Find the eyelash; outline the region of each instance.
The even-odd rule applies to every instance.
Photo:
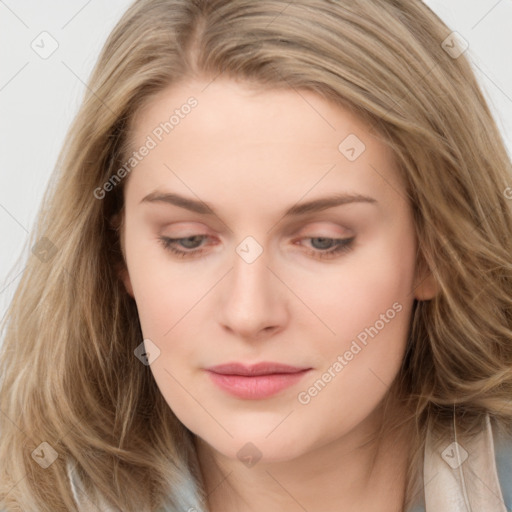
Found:
[[[333,241],[336,245],[328,251],[314,250],[305,251],[309,254],[318,259],[334,258],[338,255],[349,252],[352,248],[355,237],[344,239],[340,239],[325,237],[303,237],[306,239],[316,239]],[[178,241],[201,237],[205,238],[208,235],[192,235],[188,237],[177,238],[161,237],[159,239],[164,248],[175,255],[180,258],[189,258],[201,255],[204,251],[203,249],[199,249],[184,251],[177,249],[174,245]]]

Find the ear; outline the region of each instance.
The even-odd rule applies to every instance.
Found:
[[[131,282],[131,281],[127,267],[124,265],[123,267],[119,269],[117,273],[119,277],[123,283],[128,294],[133,298],[134,298],[133,288]]]
[[[415,298],[418,300],[423,301],[429,300],[435,297],[439,291],[439,286],[429,267],[423,257],[420,257],[417,267],[413,290]]]
[[[116,265],[116,274],[123,283],[126,290],[129,295],[134,298],[133,288],[126,263],[124,240],[123,219],[123,212],[118,212],[110,218],[109,224],[111,230],[115,231],[119,241],[119,246],[121,250],[121,256],[120,261]]]

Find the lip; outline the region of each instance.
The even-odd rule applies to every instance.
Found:
[[[210,377],[215,384],[223,390],[235,396],[245,399],[262,399],[274,395],[298,382],[312,368],[302,368],[271,362],[263,362],[252,365],[246,365],[239,363],[230,363],[214,366],[206,369]]]

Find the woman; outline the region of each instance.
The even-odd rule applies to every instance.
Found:
[[[88,94],[70,132],[33,238],[33,252],[6,318],[2,359],[0,492],[5,510],[176,510],[226,512],[238,510],[505,511],[512,506],[512,406],[510,402],[512,350],[512,251],[511,166],[497,128],[457,38],[421,1],[183,1],[136,1],[110,35],[91,79]]]

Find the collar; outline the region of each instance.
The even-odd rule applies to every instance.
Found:
[[[493,432],[488,413],[485,419],[485,427],[483,431],[462,443],[457,442],[456,432],[452,440],[435,439],[431,432],[427,432],[423,470],[424,496],[411,508],[406,512],[508,512],[512,510],[512,440]]]

